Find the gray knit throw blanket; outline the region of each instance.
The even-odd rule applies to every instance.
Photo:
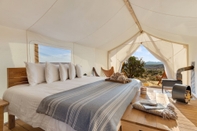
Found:
[[[138,101],[134,103],[133,106],[134,108],[145,112],[160,116],[164,118],[165,119],[176,119],[178,118],[177,116],[177,112],[176,114],[174,106],[170,103],[163,109],[158,109],[148,110],[144,108],[144,106],[139,102],[141,101]]]

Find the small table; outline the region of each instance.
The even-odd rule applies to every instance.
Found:
[[[164,119],[161,117],[154,115],[135,109],[133,109],[132,105],[129,105],[123,116],[121,120],[122,131],[178,131],[185,130],[186,127],[184,126],[179,126],[182,124],[179,124],[181,120],[181,122],[185,120],[185,122],[187,118],[182,115],[180,111],[176,108],[175,109],[176,112],[178,116],[178,119],[176,120],[168,120]],[[147,89],[147,94],[145,95],[141,95],[139,90],[132,102],[133,103],[136,101],[143,99],[146,99],[155,100],[160,103],[164,104],[168,104],[170,102],[167,95],[162,93],[160,89],[156,89],[150,88]],[[189,123],[193,130],[187,130],[188,131],[192,131],[197,130],[197,128],[192,122]]]
[[[4,123],[4,107],[8,105],[9,103],[5,101],[4,102],[1,98],[0,100],[0,131],[3,131]]]

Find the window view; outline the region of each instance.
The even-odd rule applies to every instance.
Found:
[[[164,70],[164,66],[163,63],[153,56],[145,47],[141,45],[131,57],[123,63],[122,70],[127,76],[132,78],[133,77],[140,79],[144,84],[147,84],[151,86],[161,86],[161,81],[160,81],[162,77],[166,77],[165,74]]]
[[[39,62],[71,62],[71,50],[58,48],[52,47],[47,46],[39,45],[38,52],[39,58]]]
[[[139,58],[142,58],[144,62],[145,61],[147,63],[151,63],[151,62],[155,64],[161,64],[160,60],[159,60],[152,55],[143,45],[139,45],[141,46],[134,52],[135,53],[131,55],[135,56]]]

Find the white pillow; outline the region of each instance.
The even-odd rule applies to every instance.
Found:
[[[71,63],[69,63],[69,79],[71,80],[75,78],[76,76],[75,65]]]
[[[45,82],[45,64],[43,64],[29,63],[25,62],[27,75],[28,81],[31,86],[33,86],[37,84]]]
[[[55,81],[58,81],[60,79],[59,72],[59,65],[52,64],[48,62],[47,61],[45,68],[45,78],[47,83],[51,83]]]
[[[82,66],[77,64],[76,67],[76,73],[78,78],[82,78],[83,75],[82,70]]]
[[[64,81],[68,79],[69,65],[67,64],[59,64],[59,68],[60,78],[61,81]]]

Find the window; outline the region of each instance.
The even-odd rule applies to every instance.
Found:
[[[71,50],[66,49],[58,48],[47,46],[39,45],[35,45],[35,62],[71,62]],[[36,55],[36,51],[37,53],[37,58]]]

